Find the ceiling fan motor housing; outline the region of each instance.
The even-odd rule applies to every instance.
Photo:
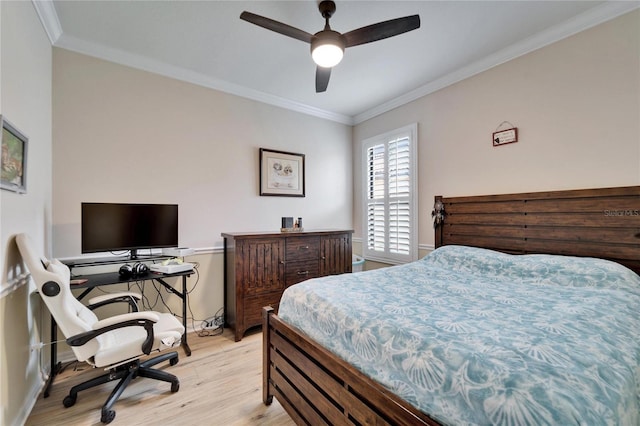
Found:
[[[336,6],[334,2],[330,0],[324,0],[319,3],[318,7],[320,12],[323,17],[323,18],[328,19],[333,15],[336,10]]]

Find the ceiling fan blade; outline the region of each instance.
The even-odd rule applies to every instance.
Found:
[[[345,41],[345,47],[351,47],[360,45],[398,35],[410,31],[414,30],[420,27],[420,20],[419,15],[414,15],[390,20],[374,24],[351,31],[343,34]]]
[[[327,88],[329,81],[331,73],[331,68],[326,68],[318,66],[316,70],[316,93],[325,92]]]
[[[258,15],[245,11],[243,11],[240,16],[241,19],[251,23],[286,36],[294,38],[304,42],[311,43],[312,34],[286,24]]]

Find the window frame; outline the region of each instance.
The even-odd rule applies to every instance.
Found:
[[[361,164],[362,169],[361,176],[363,185],[361,193],[362,201],[362,229],[363,241],[362,245],[363,257],[368,260],[392,264],[400,264],[418,260],[418,192],[417,188],[418,178],[417,158],[418,154],[418,129],[417,122],[367,139],[361,142],[362,159]],[[388,182],[389,184],[389,174],[385,173],[384,203],[385,209],[385,251],[369,249],[368,217],[369,197],[369,164],[367,150],[376,145],[385,144],[385,172],[389,170],[388,156],[390,143],[405,137],[409,139],[409,215],[409,254],[391,252],[389,246],[389,208],[390,204]]]

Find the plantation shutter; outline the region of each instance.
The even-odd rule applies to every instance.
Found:
[[[389,221],[389,250],[393,253],[408,255],[410,251],[410,186],[409,178],[410,176],[409,157],[409,139],[405,137],[389,143],[389,204],[390,208]]]
[[[367,150],[368,155],[369,169],[368,191],[369,195],[368,199],[367,218],[367,248],[370,250],[385,252],[387,246],[386,241],[386,208],[385,204],[386,190],[385,144],[381,144],[372,147]]]
[[[413,187],[414,173],[413,169],[415,148],[412,142],[412,133],[406,131],[392,137],[365,141],[366,183],[366,241],[363,248],[365,257],[396,263],[417,258],[414,247],[413,204]]]

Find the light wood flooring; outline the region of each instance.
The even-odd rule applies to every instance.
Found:
[[[137,378],[128,387],[115,405],[116,416],[111,425],[231,425],[293,426],[294,423],[275,399],[269,407],[262,404],[262,334],[260,330],[251,331],[239,342],[234,342],[233,333],[227,328],[221,336],[200,337],[193,333],[189,333],[188,340],[193,356],[187,357],[182,348],[178,349],[180,359],[177,365],[170,367],[167,362],[157,366],[179,376],[180,388],[177,393],[170,393],[170,384],[145,378]],[[85,364],[78,364],[74,372],[74,364],[70,364],[55,380],[48,398],[39,397],[25,425],[29,426],[46,425],[101,425],[100,418],[101,407],[114,387],[116,381],[79,393],[75,406],[66,409],[62,403],[71,386],[103,373],[102,369],[91,369]]]

